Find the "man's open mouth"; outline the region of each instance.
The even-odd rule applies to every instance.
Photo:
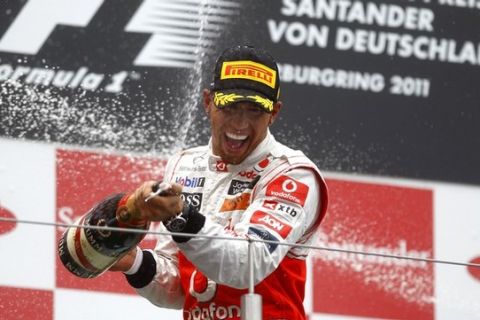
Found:
[[[241,149],[243,145],[244,145],[248,138],[248,135],[240,135],[226,132],[228,133],[225,134],[227,146],[231,149],[233,150],[237,150]]]

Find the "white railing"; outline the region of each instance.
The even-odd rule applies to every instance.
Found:
[[[125,232],[126,230],[129,232],[143,234],[164,235],[183,236],[225,240],[230,241],[245,241],[249,243],[248,250],[249,282],[248,293],[242,296],[241,303],[241,315],[243,320],[262,320],[262,296],[254,293],[254,265],[253,261],[254,253],[254,242],[268,243],[293,247],[300,247],[312,249],[362,255],[396,259],[400,259],[450,265],[480,268],[480,264],[428,258],[414,257],[410,256],[389,254],[352,250],[330,247],[283,242],[269,240],[246,238],[235,238],[219,236],[202,235],[186,233],[181,233],[154,231],[137,229],[129,229],[112,227],[94,226],[89,226],[74,224],[70,224],[19,219],[0,217],[0,223],[17,223],[68,228],[72,227],[77,228],[87,228],[95,230]]]

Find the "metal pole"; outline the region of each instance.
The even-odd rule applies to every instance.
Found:
[[[248,246],[248,250],[249,278],[249,293],[253,294],[254,292],[254,247],[254,242],[250,240],[249,239]]]
[[[248,246],[249,285],[247,294],[242,295],[241,300],[241,320],[262,320],[262,299],[261,295],[254,293],[254,242],[249,239]]]

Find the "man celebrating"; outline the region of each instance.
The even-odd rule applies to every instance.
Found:
[[[159,185],[154,182],[146,182],[131,195],[144,221],[162,221],[168,231],[197,235],[201,237],[161,235],[154,250],[134,249],[113,266],[112,270],[125,272],[128,282],[143,296],[156,305],[168,308],[184,308],[184,319],[240,319],[240,299],[248,286],[248,241],[235,241],[247,238],[312,245],[318,226],[326,213],[327,197],[326,186],[317,168],[302,152],[293,150],[277,142],[268,129],[278,116],[282,103],[278,100],[280,83],[278,68],[272,57],[265,51],[249,46],[235,46],[224,51],[217,60],[211,88],[203,91],[203,104],[211,124],[211,139],[208,145],[186,150],[172,157],[168,162],[164,178],[171,188],[151,198],[152,193]],[[273,242],[254,242],[255,292],[263,297],[263,319],[305,319],[303,304],[308,249],[283,245]]]

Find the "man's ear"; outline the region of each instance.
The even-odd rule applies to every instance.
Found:
[[[203,92],[203,106],[205,111],[208,117],[210,115],[211,107],[212,103],[211,105],[212,100],[211,93],[209,89],[204,89]]]
[[[273,107],[269,123],[269,125],[272,125],[275,121],[279,114],[281,108],[283,104],[281,101],[277,101],[273,106]]]

